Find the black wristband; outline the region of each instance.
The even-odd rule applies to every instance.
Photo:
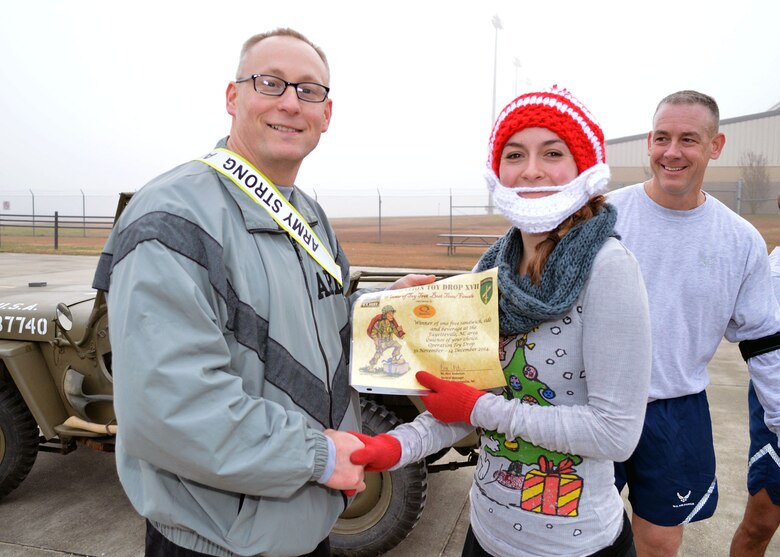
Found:
[[[780,348],[780,332],[757,339],[743,341],[739,343],[739,348],[742,356],[745,361],[751,358]]]

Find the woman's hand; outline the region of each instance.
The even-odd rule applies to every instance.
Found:
[[[426,388],[431,389],[431,393],[421,396],[421,400],[431,414],[439,420],[446,423],[463,422],[471,425],[470,418],[473,408],[478,398],[487,393],[458,382],[443,380],[425,371],[419,371],[416,375],[417,381]]]
[[[365,447],[353,452],[350,457],[352,464],[365,466],[365,471],[370,472],[381,472],[387,470],[396,464],[400,460],[401,454],[401,446],[398,440],[393,436],[386,434],[380,434],[374,437],[355,432],[349,432],[364,443]]]
[[[408,274],[403,277],[395,281],[392,285],[387,288],[389,290],[406,288],[428,284],[435,282],[436,278],[436,275],[412,274]]]

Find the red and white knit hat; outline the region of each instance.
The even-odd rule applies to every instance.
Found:
[[[549,129],[558,135],[566,144],[574,157],[579,174],[599,163],[605,163],[605,153],[604,136],[600,127],[588,110],[567,90],[554,85],[551,89],[523,94],[507,105],[500,113],[491,133],[487,166],[498,176],[501,155],[505,145],[512,135],[526,128],[538,127]]]

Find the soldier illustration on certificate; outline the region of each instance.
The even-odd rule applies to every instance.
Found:
[[[506,384],[499,357],[497,270],[492,269],[478,273],[465,273],[426,285],[404,289],[373,292],[360,296],[353,306],[353,328],[350,384],[360,392],[400,394],[421,394],[427,390],[413,377],[418,370],[425,370],[442,378],[466,383],[478,389],[501,387]]]
[[[410,370],[409,365],[401,354],[401,343],[394,338],[402,339],[405,334],[402,328],[394,319],[395,311],[392,305],[387,305],[382,308],[382,312],[374,317],[369,324],[366,333],[375,342],[376,350],[368,365],[361,368],[361,372],[374,373],[385,373],[389,375],[401,375]],[[376,367],[383,353],[392,347],[392,352],[389,358],[383,361],[381,367]]]

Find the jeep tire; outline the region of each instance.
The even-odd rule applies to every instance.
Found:
[[[37,457],[39,442],[38,430],[37,425],[14,385],[0,379],[0,499],[7,495],[21,483],[30,471]]]
[[[391,472],[366,473],[366,490],[360,493],[340,517],[329,536],[333,555],[341,557],[374,557],[390,550],[407,537],[419,520],[425,507],[427,486],[427,469],[424,460]],[[375,435],[389,431],[401,422],[392,412],[370,400],[361,398],[362,429],[366,435]]]

